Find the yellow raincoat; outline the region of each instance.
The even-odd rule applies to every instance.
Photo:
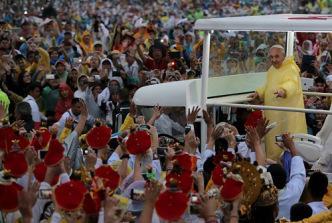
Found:
[[[286,58],[283,62],[282,67],[278,69],[274,68],[273,66],[268,70],[266,82],[264,86],[256,90],[260,98],[264,100],[264,105],[271,106],[287,107],[304,108],[304,104],[299,69],[293,58]],[[277,126],[268,133],[265,139],[266,150],[267,158],[278,160],[282,151],[275,143],[275,136],[288,132],[292,134],[297,133],[306,133],[307,129],[305,115],[304,113],[300,113],[277,111],[265,111],[264,114],[267,119],[270,120],[270,123],[276,122]],[[283,89],[286,93],[286,98],[278,98],[273,94],[279,89]]]

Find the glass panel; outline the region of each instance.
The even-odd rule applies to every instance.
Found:
[[[286,33],[248,32],[239,31],[235,32],[231,31],[215,31],[211,36],[210,65],[210,77],[257,72],[264,72],[269,68],[268,51],[269,47],[276,44],[282,45],[286,48]]]

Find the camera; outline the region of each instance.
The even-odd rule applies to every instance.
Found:
[[[143,124],[139,126],[139,130],[143,130],[146,131],[150,130],[150,126],[145,124]]]
[[[88,155],[89,153],[89,152],[88,148],[84,148],[83,150],[82,148],[83,155]]]
[[[246,135],[237,135],[235,136],[236,142],[242,142],[246,141]]]
[[[143,190],[133,189],[132,188],[130,195],[130,199],[136,201],[143,201],[144,199],[144,192]]]
[[[283,138],[280,134],[279,136],[275,136],[275,141],[278,142],[283,142]]]
[[[52,197],[52,189],[40,189],[38,193],[38,198],[41,199],[51,199]]]
[[[190,200],[190,214],[196,215],[199,214],[199,208],[200,200],[198,195],[196,194],[192,194]]]

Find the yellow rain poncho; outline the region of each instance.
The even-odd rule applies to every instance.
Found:
[[[278,70],[272,66],[267,73],[267,79],[264,86],[256,90],[260,98],[264,100],[264,105],[269,106],[304,108],[304,104],[299,69],[293,58],[286,58],[283,62],[282,66]],[[287,112],[279,111],[265,111],[264,114],[267,119],[270,120],[270,123],[276,122],[277,126],[268,133],[265,139],[266,151],[267,158],[278,160],[282,151],[275,143],[275,136],[288,132],[292,134],[297,133],[307,133],[307,127],[304,113]],[[286,93],[286,98],[276,98],[274,93],[279,89],[283,89]]]

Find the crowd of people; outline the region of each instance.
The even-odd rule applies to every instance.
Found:
[[[123,1],[58,1],[50,4],[43,1],[6,1],[0,2],[0,170],[0,200],[1,222],[103,222],[107,223],[124,222],[156,223],[161,222],[253,222],[257,223],[288,222],[329,222],[332,218],[329,209],[332,205],[328,177],[316,167],[303,161],[290,134],[284,132],[278,145],[285,151],[280,160],[271,160],[265,155],[264,139],[269,130],[269,122],[260,111],[218,108],[216,121],[208,111],[195,107],[186,112],[183,108],[136,106],[133,102],[134,91],[144,86],[191,79],[200,77],[203,41],[201,32],[193,29],[195,20],[203,18],[292,12],[294,7],[300,13],[329,13],[332,2],[327,0],[313,1],[293,1],[294,6],[288,6],[287,1],[255,0],[219,1],[215,0]],[[244,73],[267,71],[270,66],[269,48],[275,44],[285,45],[285,35],[275,33],[215,31],[211,38],[210,76],[234,75]],[[332,35],[325,33],[296,33],[295,60],[301,71],[300,75],[312,84],[306,90],[325,93],[332,92]],[[318,135],[327,116],[320,114],[307,114],[306,119],[309,134]],[[328,97],[304,96],[305,108],[329,109],[331,102]],[[201,113],[207,126],[207,143],[202,151],[196,120]]]

